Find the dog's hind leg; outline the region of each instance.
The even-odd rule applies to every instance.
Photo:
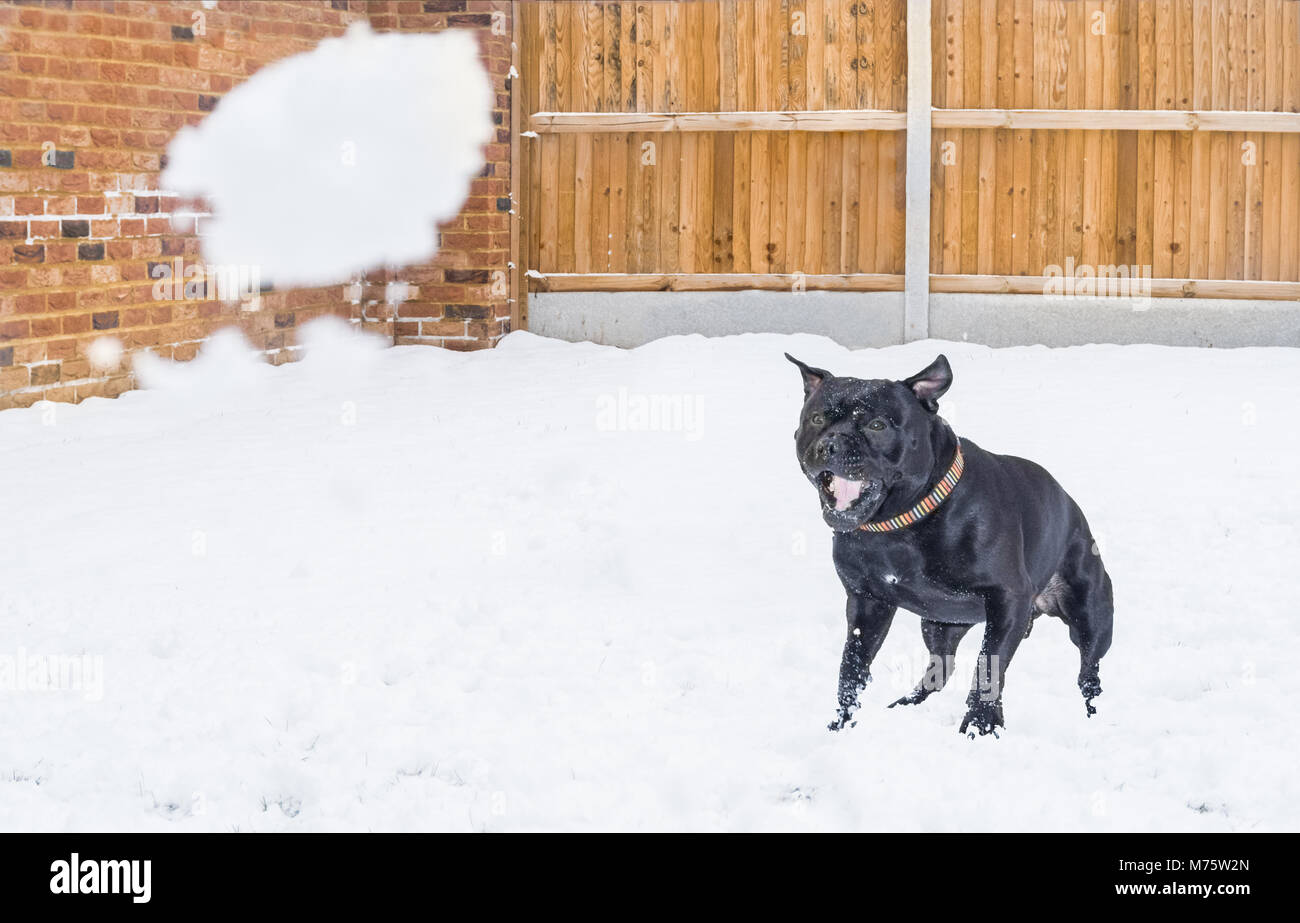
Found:
[[[1078,683],[1089,717],[1097,711],[1092,701],[1102,692],[1099,677],[1099,663],[1111,645],[1114,609],[1112,584],[1090,535],[1085,529],[1080,540],[1073,545],[1060,574],[1067,591],[1060,594],[1057,615],[1066,622],[1071,640],[1080,651],[1080,669]]]
[[[890,706],[919,704],[946,685],[953,672],[956,652],[961,640],[972,626],[961,624],[951,624],[922,619],[921,624],[922,637],[930,654],[930,661],[925,673],[911,693],[893,702]]]

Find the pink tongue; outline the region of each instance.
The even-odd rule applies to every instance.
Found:
[[[839,511],[845,511],[852,502],[858,499],[861,494],[863,486],[863,482],[850,480],[833,475],[831,486],[832,495],[836,498],[835,509]]]

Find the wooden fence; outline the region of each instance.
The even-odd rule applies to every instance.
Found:
[[[520,5],[519,40],[525,140],[521,147],[522,261],[533,290],[727,289],[804,287],[868,291],[903,289],[905,249],[926,247],[933,291],[1043,291],[1043,275],[1068,264],[1146,266],[1154,294],[1300,299],[1300,0],[935,0],[930,6],[931,151],[929,237],[906,242],[907,4],[904,0],[640,0],[633,2],[539,2]]]

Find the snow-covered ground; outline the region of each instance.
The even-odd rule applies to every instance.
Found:
[[[1271,830],[1300,828],[1296,703],[1300,701],[1297,554],[1300,350],[1118,347],[996,349],[937,341],[852,353],[816,336],[672,337],[629,352],[512,334],[495,350],[469,355],[418,347],[368,351],[325,334],[305,362],[276,369],[247,363],[227,338],[189,367],[145,369],[157,390],[0,413],[0,479],[6,543],[0,563],[0,829],[306,830],[311,829],[541,829]],[[1099,715],[1088,721],[1075,684],[1077,657],[1060,622],[1042,618],[1010,669],[1003,738],[970,740],[956,733],[978,634],[964,642],[959,679],[920,708],[884,708],[918,678],[925,654],[914,615],[899,613],[852,731],[831,735],[844,600],[829,558],[830,538],[791,449],[801,388],[784,352],[845,375],[905,377],[945,351],[956,381],[940,412],[987,449],[1036,458],[1084,507],[1116,586],[1115,644],[1103,664]],[[80,690],[29,688],[43,656],[88,658]],[[667,410],[667,430],[641,413]]]

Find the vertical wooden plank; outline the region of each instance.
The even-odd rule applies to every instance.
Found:
[[[1281,244],[1286,231],[1282,221],[1282,178],[1281,161],[1283,146],[1283,137],[1279,134],[1268,134],[1263,136],[1263,143],[1260,150],[1262,163],[1261,178],[1263,204],[1262,209],[1260,278],[1277,281],[1281,279]]]
[[[883,272],[898,273],[903,272],[904,246],[903,207],[904,201],[905,136],[903,132],[877,132],[880,138],[879,163],[880,184],[878,190],[879,201],[877,257]]]
[[[650,5],[650,33],[651,79],[653,83],[652,110],[662,112],[672,111],[672,88],[671,65],[673,58],[672,50],[669,46],[671,32],[670,21],[670,5],[656,2]]]
[[[786,184],[785,215],[785,263],[787,272],[806,271],[805,255],[807,175],[808,169],[807,153],[808,137],[806,133],[790,132],[788,138],[788,150],[784,179]],[[789,19],[788,32],[788,109],[805,110],[808,106],[809,9],[806,0],[791,0],[788,4]]]
[[[654,137],[642,134],[628,133],[628,147],[624,151],[627,167],[627,175],[625,195],[625,236],[622,243],[626,256],[626,271],[633,274],[650,270],[644,256],[643,241],[641,237],[642,222],[641,209],[644,201],[646,174],[644,142],[654,143]]]
[[[856,38],[857,108],[876,108],[875,83],[875,75],[877,60],[877,48],[875,38],[875,27],[876,9],[875,0],[865,0],[854,5]],[[933,55],[935,66],[939,66],[943,56]],[[943,0],[933,0],[936,8],[942,5]]]
[[[644,112],[653,110],[655,96],[652,49],[653,35],[653,24],[650,4],[645,2],[634,3],[636,36],[635,44],[636,56],[635,64],[636,86],[636,111]]]
[[[564,134],[559,137],[559,184],[557,188],[556,207],[559,213],[557,271],[574,272],[575,255],[576,135]],[[573,111],[577,93],[575,85],[578,68],[575,35],[575,19],[572,4],[562,4],[556,8],[557,36],[557,104],[559,111]]]
[[[574,52],[573,108],[578,111],[590,111],[598,105],[594,95],[603,98],[603,64],[596,58],[603,44],[603,14],[600,15],[599,42],[590,15],[595,11],[592,3],[580,2],[572,5],[572,40]],[[574,272],[591,272],[594,246],[591,238],[592,206],[592,185],[594,138],[591,133],[584,132],[575,136],[574,195]],[[597,81],[600,85],[598,93],[592,91]]]
[[[628,272],[628,230],[627,226],[628,200],[627,182],[632,138],[626,133],[612,133],[609,138],[607,153],[609,165],[608,228],[606,259],[607,271],[619,273]]]
[[[952,21],[947,6],[947,0],[931,0],[931,35],[932,39],[931,62],[932,106],[936,108],[950,108],[946,95],[946,85],[951,64],[948,57],[948,30]],[[870,38],[872,50],[862,52],[869,60],[874,61],[879,51],[874,37]],[[931,248],[932,256],[935,251]],[[874,86],[872,94],[874,100]]]
[[[807,33],[808,10],[805,0],[790,0],[789,5],[791,20],[789,35],[788,90],[788,109],[803,110],[808,109],[806,76],[809,39]]]
[[[854,109],[859,106],[858,65],[859,54],[857,29],[860,3],[856,0],[838,0],[838,8],[839,22],[837,35],[841,45],[839,58],[840,70],[838,81],[839,87],[839,107]]]
[[[716,45],[712,52],[718,60],[720,88],[719,109],[725,111],[737,111],[737,101],[738,87],[736,30],[737,22],[736,0],[715,0],[712,4],[717,10],[719,19]]]
[[[935,135],[940,138],[939,155],[943,169],[944,209],[942,218],[943,228],[943,250],[942,273],[953,274],[962,272],[963,241],[962,213],[964,205],[962,183],[964,162],[969,153],[964,147],[963,132],[959,129],[946,129]],[[964,26],[966,2],[975,3],[979,0],[947,0],[944,24],[944,45],[947,64],[945,74],[945,99],[948,108],[962,108],[966,107],[965,92]],[[889,197],[882,191],[881,200],[886,203]],[[883,158],[880,171],[884,173]]]
[[[720,10],[716,0],[701,4],[701,30],[698,34],[698,40],[692,51],[699,56],[702,63],[702,79],[699,111],[718,111],[721,107],[723,76],[720,72]]]
[[[859,188],[858,264],[861,272],[878,272],[877,254],[878,192],[879,133],[865,133],[860,137],[858,166]],[[932,201],[938,197],[932,194]]]
[[[1153,193],[1151,265],[1153,276],[1159,278],[1173,277],[1172,267],[1174,235],[1174,140],[1172,132],[1154,132],[1152,146]],[[1156,108],[1169,109],[1177,107],[1176,96],[1177,79],[1174,57],[1177,47],[1177,23],[1173,0],[1158,0],[1154,5],[1153,34],[1149,41],[1156,42],[1156,36],[1162,37],[1154,51],[1154,103]]]
[[[817,219],[821,225],[821,237],[817,264],[819,273],[834,273],[840,271],[842,224],[845,205],[843,198],[843,133],[822,133],[825,137],[823,157],[825,166],[824,177],[821,214]]]
[[[742,111],[750,111],[755,109],[754,100],[754,86],[757,58],[753,43],[754,37],[754,3],[741,0],[735,5],[734,20],[734,29],[730,33],[733,37],[735,49],[734,53],[736,74],[735,109]]]
[[[1035,29],[1043,30],[1042,57],[1035,56],[1036,69],[1044,72],[1043,106],[1052,109],[1065,108],[1067,103],[1069,64],[1068,16],[1065,1],[1055,0],[1043,6],[1042,14],[1035,19]],[[1043,131],[1042,166],[1043,173],[1042,206],[1044,227],[1042,245],[1043,271],[1049,265],[1064,266],[1063,241],[1063,201],[1061,163],[1064,153],[1065,131]]]
[[[696,164],[697,231],[693,264],[696,272],[711,272],[714,265],[713,259],[717,243],[717,216],[714,212],[715,192],[714,188],[715,162],[715,148],[720,136],[710,133],[701,133],[698,142],[698,158]]]
[[[1098,180],[1098,262],[1104,266],[1113,266],[1118,259],[1120,191],[1118,131],[1106,131],[1098,134],[1101,175]],[[1101,49],[1103,82],[1101,104],[1103,108],[1116,108],[1120,106],[1123,78],[1120,59],[1122,18],[1117,8],[1119,0],[1103,0],[1101,6],[1107,17],[1105,34],[1095,37]]]
[[[1189,133],[1173,133],[1174,157],[1174,238],[1170,245],[1172,256],[1172,277],[1177,278],[1191,278],[1193,274],[1192,260],[1193,238],[1192,223],[1196,216],[1192,201],[1195,185],[1193,164],[1194,160],[1194,137]]]
[[[775,41],[772,32],[772,0],[758,0],[753,7],[753,45],[752,50],[754,62],[752,109],[758,111],[775,109],[773,85],[773,61],[779,62],[779,42]]]
[[[1032,219],[1029,200],[1033,155],[1030,146],[1030,131],[1021,129],[1013,132],[1013,183],[1015,190],[1012,206],[1012,223],[1016,234],[1012,242],[1012,272],[1022,275],[1032,271],[1028,264],[1029,241],[1032,234]],[[1013,30],[1014,39],[1013,56],[1013,99],[1016,108],[1033,108],[1034,45],[1033,40],[1033,0],[1015,0]]]
[[[876,57],[876,102],[879,108],[902,110],[906,107],[905,95],[900,96],[899,90],[905,86],[906,50],[905,35],[900,25],[905,16],[905,0],[876,0],[874,53]]]
[[[696,165],[700,157],[699,146],[700,134],[689,132],[681,134],[676,140],[681,149],[681,158],[677,165],[679,172],[679,215],[678,254],[677,263],[679,272],[703,271],[696,268],[696,236],[701,233]]]
[[[793,54],[791,25],[793,12],[792,7],[792,0],[772,0],[772,11],[774,18],[772,34],[775,42],[780,48],[778,55],[774,46],[771,64],[774,70],[773,88],[775,92],[773,108],[777,110],[785,110],[791,108],[790,99],[790,72],[791,58]]]
[[[799,132],[789,132],[788,136],[789,142],[788,162],[786,169],[787,188],[786,207],[786,263],[788,272],[808,272],[805,262],[805,244],[807,197],[806,179],[808,171],[807,152],[807,134]]]
[[[961,191],[960,220],[960,234],[961,272],[974,273],[978,270],[980,202],[980,131],[971,129],[961,131],[960,187]],[[971,108],[980,105],[983,90],[982,67],[984,56],[984,43],[982,33],[981,2],[966,2],[962,8],[962,20],[957,24],[962,34],[962,70],[958,76],[962,83],[963,104]]]
[[[667,91],[667,111],[673,112],[686,111],[685,101],[689,80],[685,50],[689,45],[689,38],[683,35],[684,21],[681,4],[672,3],[667,5],[667,20],[663,45],[664,54],[668,58]]]
[[[733,223],[735,160],[735,134],[731,132],[719,132],[713,135],[713,152],[711,179],[713,197],[712,206],[713,221],[709,272],[734,272],[734,234]]]
[[[621,90],[620,111],[631,112],[638,111],[638,74],[637,63],[640,53],[637,36],[637,19],[634,2],[621,3],[620,30],[621,66],[620,70]]]
[[[1208,278],[1210,242],[1211,199],[1217,197],[1211,186],[1210,138],[1202,133],[1194,133],[1191,142],[1191,187],[1194,196],[1189,225],[1190,232],[1189,273],[1193,278]],[[1214,60],[1212,0],[1194,0],[1193,101],[1193,108],[1213,108],[1213,64]]]
[[[1155,153],[1156,133],[1147,131],[1137,133],[1136,171],[1137,199],[1135,215],[1135,238],[1134,258],[1139,268],[1154,266],[1154,239],[1156,182],[1155,173]],[[1146,111],[1156,107],[1156,73],[1157,61],[1155,0],[1138,1],[1138,23],[1136,41],[1138,80],[1137,107]],[[1168,43],[1162,43],[1162,47],[1169,48]]]
[[[768,240],[765,247],[768,271],[780,273],[789,271],[787,261],[787,204],[790,137],[788,133],[774,133],[768,136],[768,154],[770,163],[769,186],[770,203]],[[767,31],[769,46],[770,85],[773,95],[769,97],[769,103],[778,109],[789,108],[789,66],[791,50],[790,19],[791,12],[788,0],[771,0],[768,20],[770,27]]]
[[[1244,278],[1255,280],[1261,279],[1263,201],[1262,180],[1263,134],[1255,133],[1245,136],[1250,144],[1251,162],[1246,167],[1246,222],[1244,234]],[[1264,28],[1263,10],[1268,0],[1249,0],[1249,11],[1247,27],[1248,73],[1247,107],[1253,111],[1264,111],[1264,48],[1268,41]]]
[[[730,225],[731,229],[727,247],[730,258],[731,271],[741,273],[750,272],[750,245],[752,197],[751,182],[751,153],[753,133],[741,133],[733,134],[733,164],[729,166],[731,173],[723,177],[724,181],[732,181],[732,201]]]
[[[1115,132],[1116,182],[1116,221],[1114,259],[1117,264],[1131,267],[1137,264],[1137,230],[1140,190],[1139,133],[1135,131]],[[1139,91],[1138,12],[1139,0],[1117,0],[1115,10],[1118,20],[1119,83],[1116,104],[1123,109],[1139,109]]]
[[[994,272],[998,274],[1010,274],[1013,270],[1013,244],[1014,156],[1013,132],[1005,129],[994,130],[995,166],[994,238],[992,243]],[[995,22],[997,42],[996,72],[996,104],[998,108],[1015,108],[1015,42],[1014,25],[1015,16],[1013,0],[995,0]]]
[[[828,109],[844,108],[840,103],[840,89],[839,85],[841,46],[839,31],[839,0],[823,0],[821,34],[824,41],[822,82],[824,87],[823,108]]]
[[[559,137],[554,135],[539,137],[537,143],[541,174],[539,185],[539,195],[543,204],[539,211],[539,230],[538,269],[543,272],[559,271],[558,245],[559,239]],[[543,85],[538,91],[544,98],[543,104],[548,111],[558,111],[559,65],[559,32],[558,13],[555,3],[542,4],[543,50],[541,56],[543,71]]]
[[[1270,111],[1281,111],[1283,98],[1283,64],[1285,39],[1281,32],[1282,0],[1266,0],[1263,11],[1264,33],[1270,39],[1262,43],[1263,61],[1263,88],[1264,94],[1263,109]],[[1282,35],[1282,41],[1275,38]]]
[[[1227,261],[1228,239],[1230,235],[1230,176],[1228,148],[1230,137],[1229,133],[1215,132],[1209,134],[1210,175],[1209,182],[1202,194],[1209,197],[1208,255],[1207,270],[1209,279],[1227,279]],[[1227,4],[1222,0],[1210,0],[1213,54],[1211,107],[1217,109],[1231,108],[1230,23]]]
[[[770,204],[769,239],[766,247],[769,272],[784,273],[794,270],[788,261],[789,246],[787,240],[787,216],[788,180],[791,133],[773,133],[768,136],[770,168]]]
[[[997,164],[997,135],[993,130],[985,129],[974,132],[969,147],[968,156],[978,161],[976,180],[977,185],[975,263],[975,273],[992,274],[996,269],[994,257],[996,240]],[[997,7],[995,3],[982,2],[977,5],[979,16],[980,47],[978,93],[974,96],[965,93],[968,105],[995,109],[997,102],[999,41],[997,23]],[[973,66],[973,59],[967,66]]]
[[[1152,274],[1158,278],[1174,277],[1173,266],[1174,247],[1182,245],[1176,242],[1174,232],[1174,183],[1175,179],[1174,138],[1172,132],[1154,132],[1153,152],[1154,195],[1152,222]]]
[[[750,172],[749,189],[750,193],[749,252],[748,265],[751,272],[770,272],[770,249],[771,195],[771,165],[769,157],[769,143],[772,133],[755,131],[751,137],[749,168]]]
[[[807,135],[805,153],[806,157],[804,215],[805,222],[803,271],[807,273],[819,273],[822,261],[822,228],[825,217],[826,199],[826,182],[825,169],[827,157],[826,132],[814,132]],[[819,100],[818,105],[825,104]]]
[[[1171,256],[1171,273],[1174,278],[1187,278],[1191,276],[1192,236],[1193,138],[1188,133],[1172,133],[1171,141],[1174,167],[1172,240],[1169,245]],[[1195,0],[1175,0],[1174,19],[1176,25],[1174,65],[1175,73],[1175,95],[1178,108],[1192,108],[1196,97],[1195,57],[1196,53]]]
[[[659,204],[660,238],[659,242],[660,260],[663,272],[681,272],[679,260],[682,248],[680,238],[681,181],[684,173],[682,154],[683,136],[677,133],[665,133],[660,139],[658,147],[658,163],[660,200]]]
[[[861,226],[860,167],[860,147],[863,142],[863,133],[849,132],[844,135],[842,147],[842,192],[843,208],[841,213],[839,273],[867,272],[858,264],[859,244],[859,230]],[[856,95],[856,81],[853,89]]]

